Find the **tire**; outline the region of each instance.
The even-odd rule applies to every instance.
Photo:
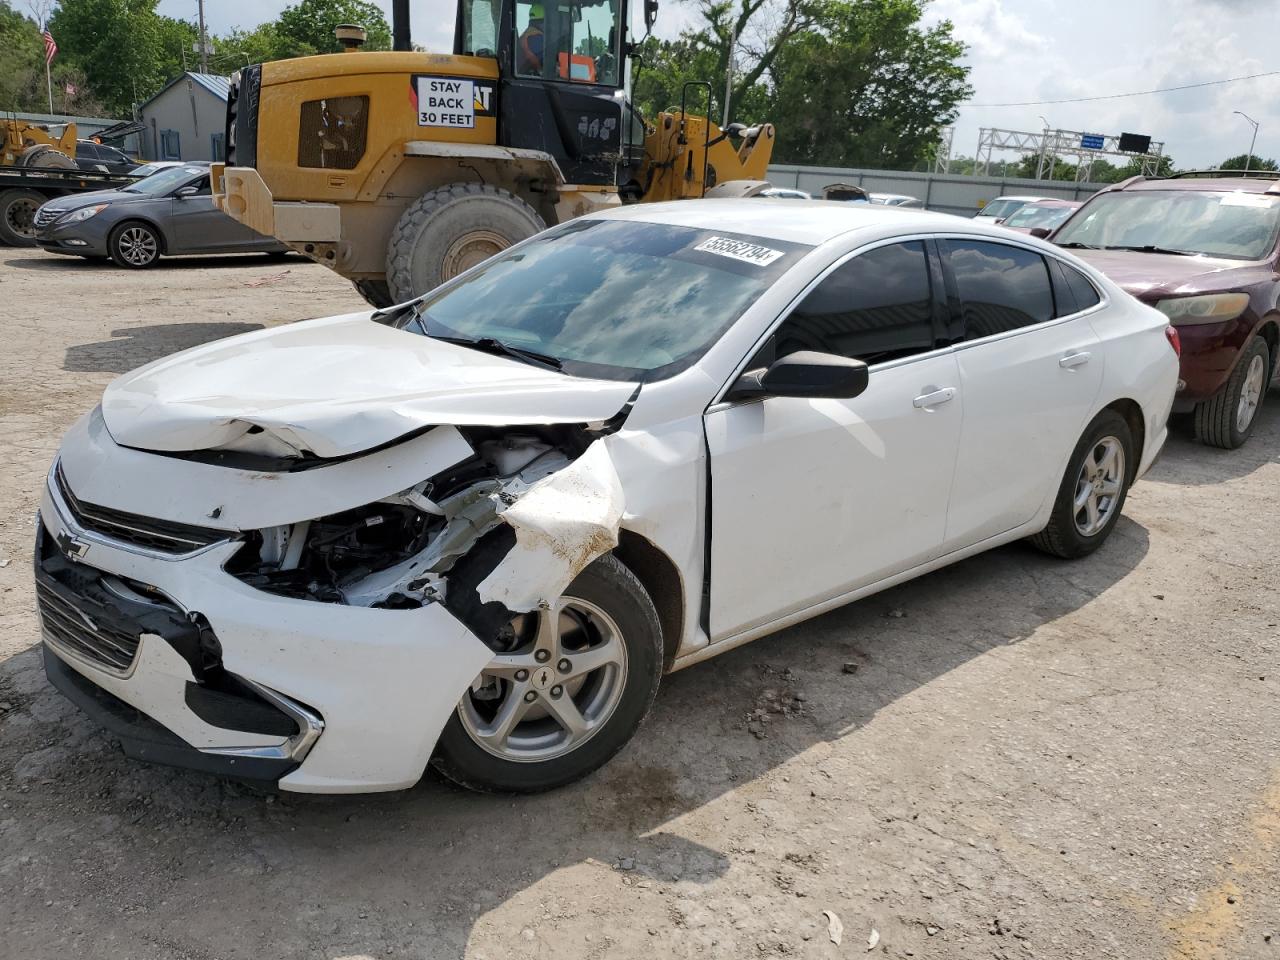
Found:
[[[0,192],[0,243],[16,247],[32,247],[36,245],[33,220],[35,212],[48,199],[43,195],[30,189],[11,189]]]
[[[1072,454],[1057,494],[1049,523],[1043,531],[1031,538],[1033,544],[1044,552],[1066,559],[1083,557],[1095,551],[1106,541],[1118,520],[1138,465],[1131,432],[1125,419],[1113,410],[1104,410],[1088,426]],[[1084,497],[1088,481],[1087,461],[1103,459],[1100,452],[1118,447],[1121,460],[1105,472],[1093,499],[1097,508],[1097,527],[1090,523],[1093,517],[1086,507],[1077,508],[1078,497]]]
[[[159,259],[162,248],[161,238],[155,228],[141,221],[128,221],[116,227],[112,232],[108,241],[108,249],[111,260],[118,266],[133,269],[145,269],[154,265]]]
[[[352,281],[356,290],[368,304],[377,309],[383,309],[394,304],[385,280],[361,279]]]
[[[78,165],[74,159],[47,145],[41,145],[30,148],[21,155],[19,164],[26,167],[69,170],[78,169]]]
[[[1193,412],[1196,438],[1207,445],[1227,449],[1236,449],[1243,445],[1251,434],[1266,397],[1272,369],[1272,361],[1268,344],[1261,336],[1254,336],[1242,353],[1225,386],[1215,396],[1198,404]]]
[[[386,282],[394,303],[404,302],[427,291],[506,248],[545,229],[545,222],[528,204],[509,192],[493,186],[468,183],[456,183],[427,193],[409,206],[399,219],[388,243],[386,273]]]
[[[548,615],[537,613],[512,620],[520,663],[527,659],[526,681],[517,685],[510,660],[504,668],[511,680],[495,680],[486,671],[477,681],[488,681],[499,696],[480,697],[474,684],[464,695],[441,735],[432,764],[448,778],[466,788],[483,792],[534,793],[562,786],[590,774],[613,756],[632,738],[651,706],[659,684],[663,661],[662,634],[653,602],[638,580],[616,557],[606,554],[587,567],[566,590],[560,602],[569,606],[564,614],[556,613],[559,624],[579,625],[587,615],[590,630],[566,630],[560,639],[567,641],[542,667],[534,661],[533,643]],[[591,647],[598,657],[609,648],[602,645],[609,636],[626,651],[620,665],[602,666],[578,679],[568,672],[562,687],[560,664],[576,656],[573,645],[588,635],[598,642]],[[589,717],[594,703],[611,703],[607,711],[597,712],[597,725],[573,744],[567,726],[551,716],[550,707],[557,702],[567,703]],[[477,737],[508,703],[525,715],[511,726],[511,736],[486,748]],[[565,741],[557,755],[556,736]],[[532,693],[535,698],[531,704],[524,699]]]

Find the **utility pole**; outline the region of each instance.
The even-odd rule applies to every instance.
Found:
[[[726,70],[726,86],[723,109],[722,128],[728,126],[730,115],[731,100],[734,65],[734,49],[736,45],[736,21],[731,28]]]
[[[1232,112],[1238,114],[1248,121],[1253,127],[1253,133],[1248,153],[1246,155],[1244,172],[1249,172],[1250,165],[1256,143],[1256,139],[1260,123],[1241,111],[1237,110]]]
[[[208,74],[208,48],[204,12],[204,0],[197,0],[198,10],[199,48],[200,55],[201,73]]]

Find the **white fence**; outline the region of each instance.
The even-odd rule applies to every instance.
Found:
[[[824,186],[838,182],[855,183],[870,192],[910,195],[919,198],[928,209],[967,216],[975,215],[984,203],[1006,194],[1038,196],[1082,201],[1106,185],[1001,177],[977,177],[896,171],[783,165],[769,166],[768,178],[774,186],[799,188],[820,197]]]

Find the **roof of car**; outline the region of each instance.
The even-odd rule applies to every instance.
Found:
[[[819,200],[796,200],[784,205],[768,205],[766,210],[754,199],[726,198],[629,205],[591,214],[594,218],[631,219],[704,229],[718,229],[727,232],[806,244],[817,245],[854,230],[892,225],[908,231],[937,232],[955,231],[967,222],[950,215],[892,206]]]
[[[1227,176],[1223,177],[1203,176],[1181,177],[1137,180],[1123,188],[1126,192],[1138,190],[1177,190],[1207,192],[1244,192],[1253,193],[1280,192],[1280,181],[1273,176],[1263,177]]]

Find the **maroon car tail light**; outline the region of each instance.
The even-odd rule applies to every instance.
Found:
[[[1176,356],[1181,357],[1181,344],[1180,335],[1177,329],[1171,325],[1167,325],[1165,329],[1165,334],[1171,347],[1174,351]]]

